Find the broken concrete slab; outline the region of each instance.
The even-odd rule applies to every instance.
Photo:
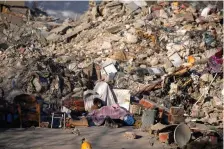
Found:
[[[74,28],[72,32],[69,33],[62,36],[62,40],[64,40],[72,37],[75,36],[82,31],[86,29],[87,29],[93,25],[90,23],[84,23],[82,24],[81,25]]]
[[[123,29],[123,27],[120,23],[120,25],[116,25],[108,28],[105,30],[108,31],[110,33],[114,34],[117,33]]]
[[[59,34],[59,33],[63,34],[71,27],[68,25],[64,25],[57,27],[51,30],[50,33],[54,33]]]
[[[55,33],[53,33],[49,35],[45,38],[49,41],[54,41],[52,42],[60,41],[58,40],[62,37],[61,36]]]

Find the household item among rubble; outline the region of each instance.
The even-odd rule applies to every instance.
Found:
[[[113,80],[113,79],[115,76],[117,72],[117,70],[114,65],[115,64],[110,64],[108,65],[103,67],[104,71],[105,71],[109,78],[109,80]]]
[[[191,136],[191,131],[190,129],[186,124],[182,123],[180,124],[175,128],[174,135],[174,139],[177,144],[181,147],[185,146],[190,140]]]
[[[65,125],[65,117],[66,117],[64,112],[54,112],[52,113],[51,124],[51,128],[53,128],[54,121],[55,119],[59,119],[60,124],[59,125],[59,126],[57,127],[62,128],[62,123],[63,121],[63,126],[64,130],[66,126]]]
[[[119,105],[120,106],[126,109],[127,110],[131,109],[130,108],[130,100],[131,96],[130,94],[130,90],[124,89],[113,89],[114,95],[115,93],[116,100]]]
[[[157,111],[155,110],[145,110],[143,111],[142,120],[142,124],[141,129],[146,130],[147,130],[153,125],[154,125],[156,117],[156,115]]]
[[[123,120],[126,125],[131,126],[133,125],[135,121],[133,117],[134,116],[128,115],[126,115]]]
[[[14,99],[14,103],[18,106],[18,110],[20,122],[20,127],[41,126],[40,125],[40,106],[37,102],[35,97],[27,94],[23,94],[16,96]]]

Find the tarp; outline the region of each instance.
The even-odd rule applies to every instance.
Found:
[[[116,97],[115,97],[113,92],[110,88],[108,84],[105,82],[98,82],[95,86],[93,92],[92,90],[88,90],[84,92],[84,97],[83,95],[84,99],[85,109],[86,111],[90,111],[92,106],[93,106],[93,100],[96,98],[98,98],[102,100],[103,104],[103,105],[108,106],[116,104]]]

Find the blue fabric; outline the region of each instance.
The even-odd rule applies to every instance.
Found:
[[[9,114],[7,116],[7,122],[11,123],[12,121],[12,116],[13,115]]]
[[[124,123],[129,126],[132,126],[134,124],[134,120],[133,116],[129,115],[128,115],[124,117]]]

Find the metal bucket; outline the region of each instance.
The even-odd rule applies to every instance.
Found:
[[[191,137],[191,131],[190,129],[186,124],[182,123],[180,124],[176,127],[176,128],[174,132],[174,139],[177,144],[181,147],[185,146],[189,141]]]

